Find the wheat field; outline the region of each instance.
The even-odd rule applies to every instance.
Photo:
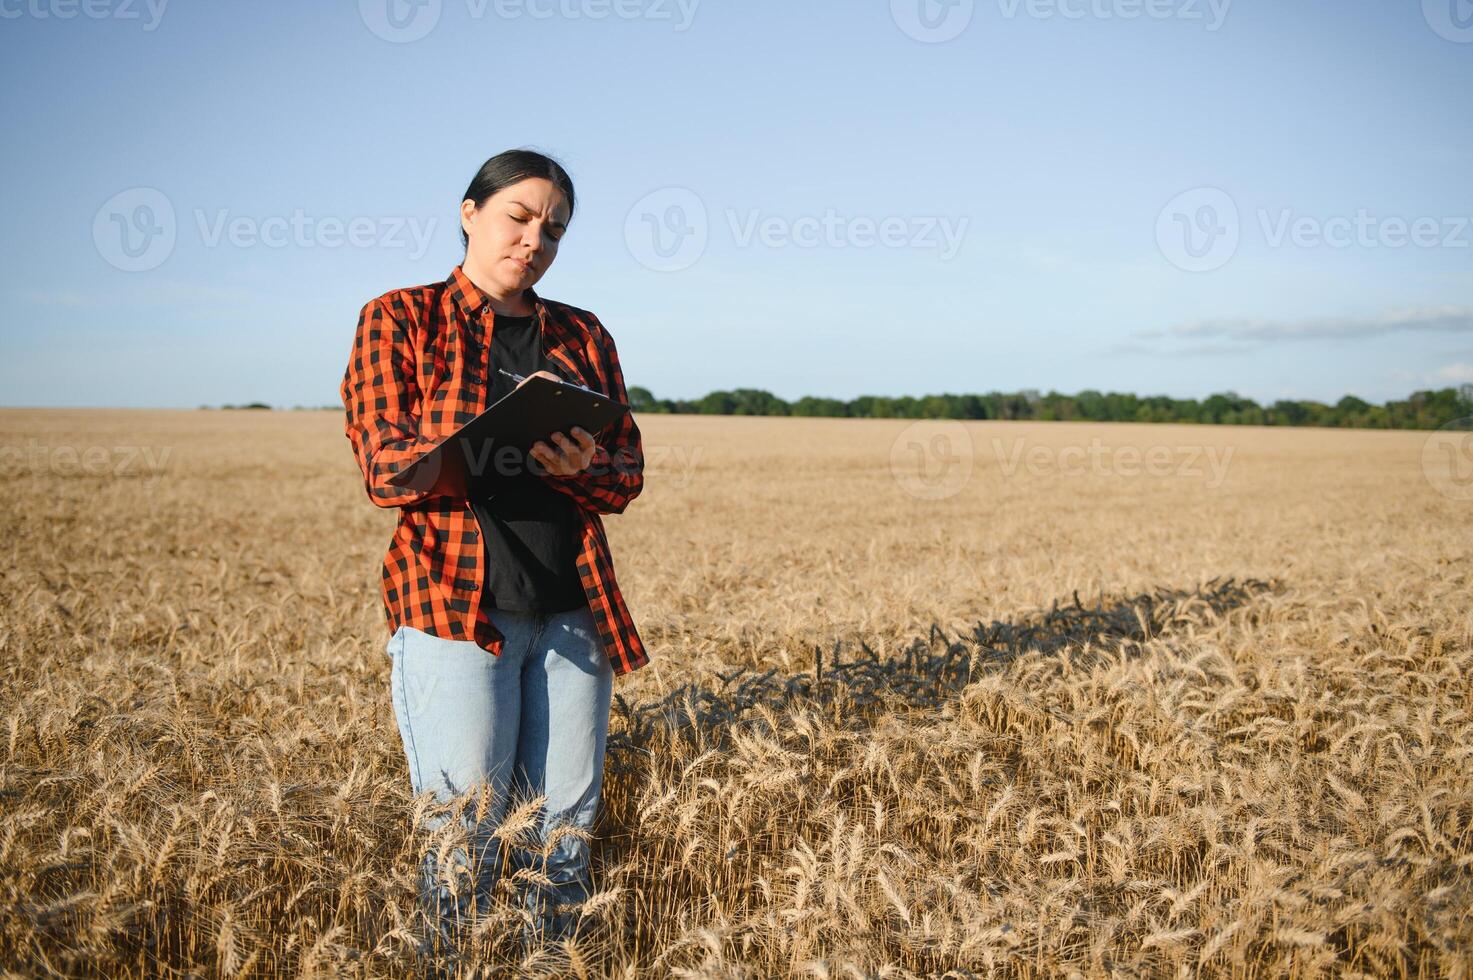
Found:
[[[653,662],[616,682],[587,940],[522,954],[510,898],[468,926],[465,975],[806,977],[1468,977],[1473,952],[1473,505],[1427,477],[1426,433],[1200,426],[641,416],[648,462],[645,491],[624,514],[605,518],[621,584]],[[370,504],[335,412],[5,410],[0,455],[8,478],[0,650],[0,964],[8,977],[397,977],[414,975],[414,865],[421,848],[455,843],[421,836],[390,702],[378,569],[396,514]],[[502,826],[509,844],[534,848],[525,809]]]

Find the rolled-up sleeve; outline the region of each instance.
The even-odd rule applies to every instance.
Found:
[[[345,430],[362,473],[369,498],[375,505],[386,508],[418,503],[432,494],[390,484],[388,478],[411,465],[436,444],[420,435],[419,407],[420,394],[416,379],[416,353],[409,325],[396,315],[382,296],[366,304],[360,313],[351,354],[339,391],[345,410]]]
[[[602,434],[594,433],[598,443],[588,469],[564,477],[544,472],[543,479],[585,508],[598,513],[622,513],[643,488],[644,457],[641,434],[631,412],[625,414]],[[597,339],[603,368],[602,373],[608,384],[607,396],[625,404],[629,401],[616,347],[611,336],[595,316],[589,323]]]

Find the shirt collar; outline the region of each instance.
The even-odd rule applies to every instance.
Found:
[[[457,309],[470,321],[490,315],[489,297],[466,276],[461,265],[457,265],[452,270],[446,281],[447,288]],[[530,285],[523,290],[523,295],[533,306],[533,316],[541,323],[547,322],[543,300]]]

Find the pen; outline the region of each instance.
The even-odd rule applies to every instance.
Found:
[[[526,378],[513,372],[498,368],[499,372],[511,378],[519,384],[526,380]],[[585,385],[560,380],[560,383],[580,388],[584,390],[593,391]]]

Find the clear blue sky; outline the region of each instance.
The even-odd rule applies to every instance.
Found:
[[[442,280],[461,257],[455,206],[479,163],[499,150],[528,145],[559,157],[575,178],[579,208],[541,293],[597,312],[617,341],[628,380],[664,397],[695,397],[717,388],[764,387],[783,397],[1091,388],[1199,397],[1228,389],[1256,398],[1388,398],[1473,380],[1473,9],[1468,0],[1237,0],[955,0],[863,0],[344,0],[328,3],[84,0],[0,0],[5,231],[0,243],[0,403],[42,406],[181,406],[262,400],[278,406],[334,404],[360,305],[390,288]]]

